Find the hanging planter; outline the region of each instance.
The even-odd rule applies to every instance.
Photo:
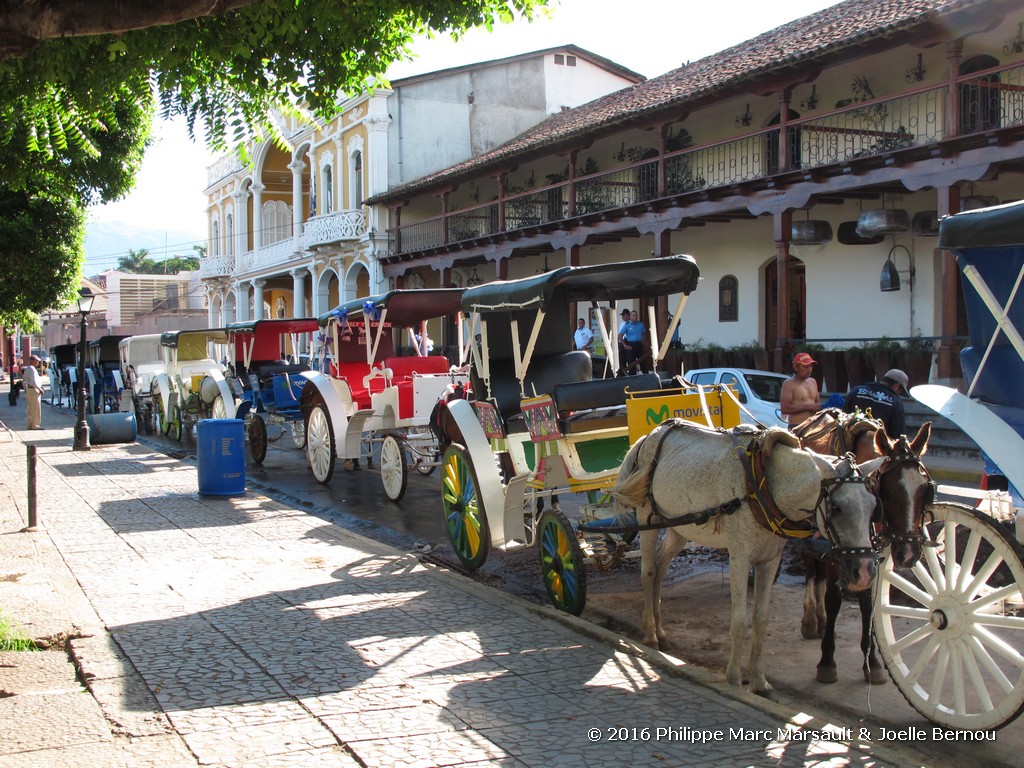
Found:
[[[884,236],[880,235],[872,236],[863,236],[857,232],[857,221],[846,221],[841,223],[838,228],[837,235],[838,242],[845,245],[873,245],[883,242]]]
[[[857,225],[857,233],[862,236],[890,235],[903,233],[910,230],[910,219],[908,211],[901,209],[880,209],[861,213]]]
[[[921,211],[914,215],[912,221],[912,230],[916,235],[932,237],[938,235],[939,231],[939,224],[937,215],[937,211]]]
[[[833,238],[831,223],[821,220],[792,221],[790,244],[795,245],[820,245],[830,242]]]

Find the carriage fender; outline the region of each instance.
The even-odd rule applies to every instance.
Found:
[[[314,402],[318,397],[322,399],[326,406],[331,421],[334,434],[336,447],[344,445],[348,424],[348,415],[346,405],[330,378],[323,373],[312,371],[306,371],[299,374],[307,379],[300,398],[301,407],[304,417],[308,418]]]
[[[226,410],[226,418],[232,419],[237,418],[237,408],[238,404],[222,371],[218,369],[211,369],[207,375],[214,380],[217,385],[219,393],[223,400]]]
[[[448,402],[448,410],[462,434],[465,442],[464,446],[477,480],[479,497],[483,504],[490,533],[492,546],[500,546],[505,543],[504,524],[505,497],[503,485],[489,440],[485,435],[470,401],[463,399]]]
[[[165,418],[169,418],[170,414],[170,403],[171,383],[168,374],[164,373],[159,373],[154,377],[152,387],[156,388],[160,397],[160,408]]]

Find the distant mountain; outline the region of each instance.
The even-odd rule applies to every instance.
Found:
[[[132,250],[147,249],[154,260],[159,260],[176,255],[186,256],[193,255],[192,245],[206,245],[206,235],[202,232],[191,232],[184,230],[156,231],[145,226],[103,221],[93,221],[87,224],[84,247],[86,260],[84,271],[85,275],[95,275],[103,271],[116,268],[120,258]]]

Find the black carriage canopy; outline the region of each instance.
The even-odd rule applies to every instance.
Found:
[[[51,360],[51,365],[55,366],[68,365],[73,365],[76,361],[76,351],[78,344],[61,344],[50,348]]]
[[[547,309],[552,303],[585,302],[609,302],[622,299],[652,298],[682,293],[688,295],[696,288],[699,278],[699,270],[693,257],[685,254],[625,262],[574,267],[562,267],[534,277],[488,283],[466,289],[462,298],[462,309],[467,312],[493,312],[529,309]]]
[[[98,355],[97,361],[101,363],[106,362],[116,363],[119,362],[119,345],[122,340],[130,337],[127,335],[108,335],[88,342],[90,348],[99,352],[94,353]]]
[[[332,317],[344,316],[349,320],[359,319],[364,313],[367,306],[372,306],[375,312],[380,313],[386,308],[387,314],[386,320],[394,326],[413,327],[422,321],[455,314],[460,308],[463,288],[430,288],[428,289],[398,289],[379,295],[360,298],[343,303],[333,310],[321,316],[318,323],[322,326],[326,326]]]
[[[967,211],[943,218],[939,224],[939,247],[944,249],[987,248],[1024,244],[1024,202],[1015,202],[988,208]]]

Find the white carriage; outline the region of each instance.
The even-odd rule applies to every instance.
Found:
[[[235,418],[241,393],[235,393],[226,378],[226,364],[217,360],[227,360],[228,337],[224,329],[205,329],[161,333],[160,341],[164,370],[156,373],[151,382],[151,396],[153,405],[155,429],[180,441],[184,432],[190,431],[199,420],[205,418]]]
[[[345,303],[320,318],[321,333],[312,364],[319,371],[311,375],[302,394],[302,410],[306,418],[307,462],[315,479],[322,484],[330,480],[339,457],[349,469],[362,459],[370,465],[378,455],[382,482],[387,498],[398,502],[405,494],[410,468],[427,475],[437,466],[437,442],[428,425],[433,406],[453,387],[467,383],[463,369],[443,355],[430,354],[427,322],[439,318],[457,318],[462,289],[435,289],[401,290]],[[404,331],[409,333],[412,355],[396,355],[396,341]]]

